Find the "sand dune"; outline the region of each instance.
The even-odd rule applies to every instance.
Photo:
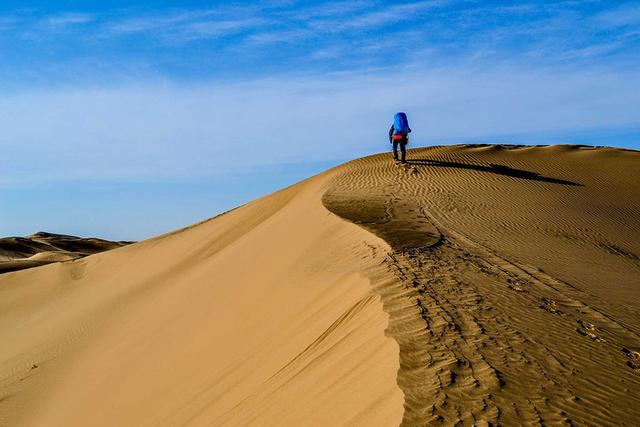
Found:
[[[42,232],[38,232],[25,237],[16,237],[0,238],[0,274],[7,272],[45,265],[51,263],[71,260],[123,246],[132,242],[116,242],[94,238],[84,238],[66,235]]]
[[[0,275],[0,425],[376,425],[475,424],[539,424],[636,425],[640,423],[640,190],[640,153],[616,149],[567,146],[531,147],[455,146],[411,150],[409,166],[395,165],[388,153],[355,160],[208,221],[150,240],[77,260]]]

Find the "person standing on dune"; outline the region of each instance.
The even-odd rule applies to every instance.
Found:
[[[398,154],[397,150],[399,144],[400,145],[401,155],[401,163],[406,163],[406,146],[408,143],[408,135],[411,131],[406,114],[403,112],[397,112],[394,116],[394,122],[389,131],[389,140],[393,147],[393,152],[394,160],[398,161]]]

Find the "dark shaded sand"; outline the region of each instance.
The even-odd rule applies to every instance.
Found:
[[[132,243],[123,241],[117,242],[94,238],[83,238],[74,236],[42,232],[38,232],[25,237],[14,237],[0,238],[0,274],[62,261],[66,261],[117,248]]]

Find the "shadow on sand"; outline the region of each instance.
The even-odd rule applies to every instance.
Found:
[[[407,164],[443,167],[474,170],[529,180],[574,186],[583,186],[582,184],[557,178],[547,177],[531,171],[517,169],[502,165],[494,164],[484,165],[446,161],[423,159],[415,159],[411,160],[407,160]]]

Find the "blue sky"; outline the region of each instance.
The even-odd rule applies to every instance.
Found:
[[[123,239],[141,239],[190,224],[352,158],[388,149],[385,136],[393,111],[405,110],[412,124],[414,146],[471,142],[546,143],[580,143],[640,148],[640,3],[619,1],[457,1],[435,0],[406,2],[362,1],[146,2],[119,2],[58,1],[0,3],[0,235],[21,235],[40,230]]]

